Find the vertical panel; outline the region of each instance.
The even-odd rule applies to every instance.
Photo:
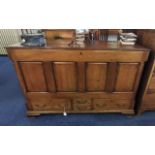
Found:
[[[27,92],[25,82],[21,71],[20,68],[20,64],[17,63],[19,62],[15,62],[13,63],[16,70],[17,75],[21,86],[25,95],[26,95],[26,90]]]
[[[77,91],[77,72],[76,63],[72,62],[54,62],[53,64],[55,77],[57,89],[57,91]]]
[[[89,63],[87,64],[86,77],[86,83],[87,91],[104,91],[105,87],[106,76],[107,68],[107,64],[105,63]]]
[[[45,75],[47,82],[48,91],[53,92],[57,91],[56,90],[55,81],[54,77],[53,66],[51,62],[45,62],[43,63],[45,74]]]
[[[41,62],[21,62],[20,64],[21,68],[26,84],[28,91],[47,91],[45,78],[44,75],[43,67]]]
[[[78,71],[78,91],[80,92],[84,92],[85,90],[86,77],[85,73],[86,75],[85,66],[85,62],[79,62],[77,63]]]
[[[114,90],[119,91],[134,91],[134,85],[136,81],[136,78],[139,67],[139,64],[137,63],[119,63],[118,74],[116,85],[116,89]]]
[[[134,90],[136,93],[141,79],[144,66],[144,62],[142,62],[137,65],[140,65],[136,67],[138,67],[138,71],[136,76],[136,80],[134,86]]]
[[[117,76],[118,67],[118,63],[114,62],[110,63],[108,63],[107,75],[106,86],[106,91],[109,92],[113,92],[115,89],[116,80]]]

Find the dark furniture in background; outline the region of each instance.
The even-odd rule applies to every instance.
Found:
[[[140,30],[136,30],[136,31],[138,35],[138,40],[139,44],[140,44],[151,49],[149,59],[145,67],[145,70],[144,75],[142,79],[142,84],[140,88],[139,97],[140,95],[138,102],[137,107],[136,109],[138,113],[141,113],[145,111],[146,110],[155,110],[155,30],[142,29]]]
[[[92,31],[96,32],[96,39],[99,40],[104,41],[108,41],[108,37],[111,35],[116,35],[118,38],[119,36],[120,29],[90,29],[90,31]]]
[[[43,29],[45,30],[41,30],[44,32],[46,41],[47,41],[47,44],[50,44],[51,40],[64,39],[74,39],[75,37],[75,33],[76,33],[75,29]]]

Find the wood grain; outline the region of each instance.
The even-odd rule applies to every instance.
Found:
[[[56,92],[56,85],[54,75],[53,67],[52,62],[44,62],[43,65],[44,70],[45,74],[45,78],[46,78],[48,90],[50,92]]]
[[[107,63],[89,63],[87,64],[86,77],[86,81],[87,91],[104,91],[105,89],[106,78],[107,72]]]
[[[114,92],[115,90],[115,85],[117,76],[118,64],[117,62],[112,62],[114,63],[108,63],[107,77],[106,84],[106,91],[109,92]]]
[[[78,75],[78,91],[81,92],[85,92],[86,90],[86,69],[85,65],[86,67],[85,62],[79,62],[77,63]]]
[[[132,101],[128,100],[118,100],[104,99],[94,99],[94,109],[99,111],[100,110],[107,109],[105,110],[116,109],[132,109],[133,107]]]
[[[28,110],[28,115],[35,115],[51,113],[61,113],[64,111],[71,113],[84,113],[91,112],[89,113],[102,112],[118,112],[130,114],[134,113],[134,107],[136,100],[138,88],[145,61],[147,61],[149,53],[149,49],[139,46],[120,46],[119,44],[96,42],[93,44],[87,44],[83,43],[83,47],[75,48],[69,47],[62,39],[60,45],[58,41],[55,45],[53,41],[52,46],[38,47],[22,47],[24,46],[16,47],[16,46],[8,48],[9,56],[14,63],[16,63],[16,70],[18,73],[19,79],[25,92],[25,95],[29,105]],[[19,69],[17,64],[20,64],[20,71]]]
[[[40,91],[46,92],[47,90],[45,78],[44,73],[42,62],[20,62],[20,66],[25,80],[27,88],[27,90],[31,92]]]
[[[28,49],[24,49],[19,48],[21,49],[13,49],[13,53],[15,53],[11,56],[13,61],[57,61],[66,61],[81,62],[85,62],[87,59],[87,62],[145,62],[148,58],[149,52],[145,51],[140,51],[122,50],[116,51],[118,50],[98,50],[94,49],[90,50],[80,49],[82,50],[74,49],[49,49],[41,49],[43,48],[37,49]]]
[[[77,89],[77,73],[76,64],[73,62],[54,62],[53,65],[54,69],[54,73],[56,82],[57,91],[59,92],[63,91],[62,92],[70,91],[68,92],[75,92]]]
[[[134,84],[136,84],[136,78],[138,77],[136,77],[138,70],[139,64],[137,63],[119,63],[118,72],[117,78],[115,91],[126,92],[134,91]]]

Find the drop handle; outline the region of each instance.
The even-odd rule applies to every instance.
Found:
[[[66,105],[64,105],[63,114],[63,116],[67,116],[66,107]]]

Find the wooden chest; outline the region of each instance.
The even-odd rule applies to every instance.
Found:
[[[75,48],[71,47],[64,43],[62,47],[56,46],[48,46],[40,48],[34,47],[28,48],[20,46],[15,46],[7,48],[8,53],[15,67],[18,77],[26,98],[27,103],[28,115],[37,115],[51,113],[61,113],[65,112],[70,113],[87,113],[110,112],[120,112],[126,114],[133,114],[136,96],[140,82],[144,65],[148,58],[149,50],[139,46],[128,47],[119,45],[119,43],[106,43],[98,41],[91,45],[84,45]]]

